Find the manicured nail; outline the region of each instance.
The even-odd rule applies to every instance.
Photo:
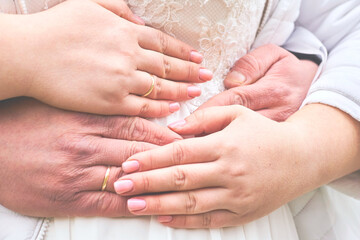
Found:
[[[172,103],[169,105],[169,109],[171,113],[173,113],[179,110],[180,108],[180,104],[178,103]]]
[[[143,19],[136,15],[132,15],[134,16],[134,19],[136,23],[141,25],[145,25],[145,21]]]
[[[171,216],[158,216],[157,218],[158,222],[163,223],[168,223],[172,221],[173,219],[173,217]]]
[[[144,200],[138,199],[130,199],[127,201],[128,209],[131,211],[136,211],[143,210],[146,206],[146,202]]]
[[[197,97],[201,95],[201,88],[197,86],[189,86],[188,89],[188,96],[191,97]]]
[[[200,68],[199,72],[199,76],[200,80],[204,81],[208,81],[212,79],[213,78],[213,74],[212,71],[209,70],[204,68]]]
[[[128,192],[132,190],[134,185],[132,181],[130,180],[120,180],[114,183],[114,188],[116,192],[116,193],[120,194]]]
[[[176,122],[175,122],[168,125],[169,128],[173,129],[180,128],[186,125],[186,121],[185,120],[181,120]]]
[[[131,161],[127,161],[122,164],[122,169],[125,173],[129,173],[134,172],[138,170],[139,170],[139,162],[134,160],[129,160]]]
[[[192,51],[190,54],[190,61],[200,64],[203,60],[203,57],[201,53],[200,55],[200,53],[196,51]]]
[[[233,71],[229,73],[227,77],[228,78],[233,82],[236,83],[241,84],[245,83],[246,79],[246,77],[241,73],[237,71]]]

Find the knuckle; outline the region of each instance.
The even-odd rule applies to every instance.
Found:
[[[161,98],[163,91],[163,84],[161,80],[156,77],[155,80],[155,85],[153,93],[154,93],[153,98],[157,99],[160,98]]]
[[[170,75],[171,71],[171,65],[169,59],[164,55],[163,54],[162,69],[163,69],[162,74],[163,76],[161,77],[166,78]]]
[[[195,195],[190,192],[188,192],[186,197],[185,204],[186,212],[187,214],[191,214],[196,212],[197,204],[197,200],[195,196]]]
[[[184,187],[186,183],[186,175],[184,171],[179,168],[176,168],[174,172],[174,185],[177,190],[181,190],[185,188]]]
[[[165,53],[167,51],[169,42],[167,37],[163,32],[159,31],[157,31],[157,35],[160,46],[160,51],[161,53]]]
[[[193,79],[193,77],[195,74],[194,65],[190,63],[186,63],[188,64],[187,71],[187,79],[189,80]]]
[[[239,105],[247,107],[249,106],[249,102],[250,102],[248,98],[247,94],[246,94],[242,92],[235,92],[234,90],[233,94],[230,94],[229,97],[229,102],[235,105]]]
[[[260,72],[261,69],[260,64],[257,58],[250,53],[241,58],[242,65],[242,69],[240,70],[247,72]],[[237,68],[234,69],[237,70]]]
[[[202,216],[202,227],[207,228],[212,228],[212,226],[213,228],[212,217],[211,213],[204,213]]]
[[[142,104],[139,110],[138,116],[139,115],[147,115],[149,113],[150,109],[150,104],[147,102],[146,102]]]
[[[150,186],[150,181],[147,175],[146,174],[142,174],[141,177],[141,184],[142,182],[141,186],[143,191],[145,192],[149,192],[150,190],[151,184]]]
[[[172,164],[175,165],[179,165],[183,164],[185,157],[185,150],[183,145],[177,142],[174,142],[172,146],[173,147],[172,152],[173,152],[172,157]]]
[[[144,144],[140,143],[136,141],[132,141],[130,144],[128,152],[128,155],[127,156],[129,157],[137,153],[142,152],[146,149],[145,148]]]

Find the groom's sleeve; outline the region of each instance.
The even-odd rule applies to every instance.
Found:
[[[304,104],[317,103],[323,103],[337,108],[347,113],[360,122],[360,0],[325,0],[321,1],[303,0],[297,25],[311,31],[324,45],[328,52],[328,58],[318,78],[313,84],[305,101]],[[336,181],[330,185],[341,191],[360,200],[360,171],[359,171]]]

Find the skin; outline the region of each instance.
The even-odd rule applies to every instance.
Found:
[[[229,89],[214,97],[200,107],[199,109],[215,106],[241,105],[251,109],[271,119],[278,121],[284,121],[299,109],[301,104],[305,98],[312,82],[318,69],[317,63],[306,60],[299,60],[293,54],[278,46],[270,44],[258,48],[254,50],[238,60],[224,81],[224,86]]]
[[[183,122],[169,125],[178,134],[204,136],[175,142],[166,146],[136,154],[123,163],[123,170],[127,173],[133,173],[123,176],[115,185],[116,191],[122,196],[133,196],[128,202],[128,208],[134,215],[160,215],[159,219],[164,225],[179,228],[215,228],[240,225],[262,217],[295,198],[326,183],[360,169],[360,123],[340,110],[322,104],[310,104],[299,111],[285,122],[278,123],[241,106],[228,106],[207,108],[196,112]],[[151,195],[159,192],[163,194]]]
[[[192,83],[199,83],[211,80],[212,72],[200,68],[202,57],[191,47],[154,29],[141,25],[137,25],[118,16],[123,16],[134,21],[134,17],[124,2],[113,0],[100,0],[96,2],[85,0],[70,0],[60,4],[48,10],[36,14],[24,15],[12,15],[0,14],[0,26],[3,33],[0,42],[0,90],[0,100],[20,96],[26,96],[35,98],[50,105],[64,109],[99,114],[122,115],[134,115],[146,117],[159,117],[166,116],[179,109],[178,101],[186,100],[199,96],[202,91]],[[151,74],[155,76],[155,88],[147,98],[142,97],[150,88],[152,84]]]
[[[70,112],[53,108],[34,100],[24,98],[0,102],[0,143],[3,147],[0,153],[1,168],[0,173],[1,178],[0,185],[0,204],[12,210],[25,215],[43,217],[66,216],[104,216],[111,217],[128,216],[125,198],[114,194],[113,184],[122,174],[121,163],[134,153],[143,151],[181,139],[181,137],[165,127],[161,127],[141,118],[116,116],[110,117]],[[105,192],[100,191],[107,166],[111,166],[110,178]]]

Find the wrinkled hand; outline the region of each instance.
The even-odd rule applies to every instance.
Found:
[[[172,142],[181,137],[164,127],[160,127],[141,118],[119,117],[108,117],[69,112],[51,108],[36,101],[27,99],[0,102],[0,143],[3,147],[0,153],[0,192],[0,204],[19,213],[32,216],[52,217],[57,216],[107,216],[112,217],[129,215],[126,206],[126,199],[114,193],[113,184],[122,174],[121,163],[134,153],[139,152]],[[100,191],[108,165],[111,166],[110,177],[105,191]]]
[[[122,164],[124,172],[133,174],[123,176],[115,185],[116,192],[123,196],[132,196],[136,195],[163,192],[162,194],[139,196],[133,198],[128,201],[128,208],[134,215],[160,215],[159,221],[168,226],[182,228],[214,228],[240,225],[264,216],[290,200],[297,194],[302,193],[297,187],[303,183],[301,178],[297,179],[298,173],[304,171],[303,167],[308,168],[310,164],[301,165],[297,157],[301,140],[297,131],[289,123],[277,123],[241,106],[228,106],[208,108],[198,111],[183,121],[170,125],[172,129],[181,134],[188,135],[198,135],[211,134],[206,136],[175,142],[169,145],[134,155]],[[299,185],[294,184],[295,179]]]
[[[201,56],[189,46],[152,28],[132,23],[118,16],[124,16],[122,9],[124,2],[113,0],[98,0],[102,6],[92,1],[82,0],[70,0],[60,4],[44,12],[22,16],[11,16],[22,26],[35,26],[30,28],[18,27],[18,36],[12,44],[12,56],[8,59],[16,69],[6,76],[18,79],[26,79],[23,95],[33,97],[39,100],[60,108],[77,111],[101,114],[122,115],[137,115],[147,117],[159,117],[168,115],[180,109],[177,101],[188,100],[201,94],[200,89],[192,84],[207,81],[212,78],[211,72],[200,68]],[[152,75],[155,75],[155,88],[148,97],[141,97],[151,88],[153,81]]]
[[[294,55],[282,48],[275,45],[266,45],[254,50],[237,61],[232,69],[225,79],[224,84],[228,90],[214,97],[198,109],[214,106],[231,105],[241,105],[251,109],[271,119],[278,121],[284,121],[291,115],[298,110],[306,96],[309,88],[314,78],[318,68],[316,64],[310,61],[297,59]]]

